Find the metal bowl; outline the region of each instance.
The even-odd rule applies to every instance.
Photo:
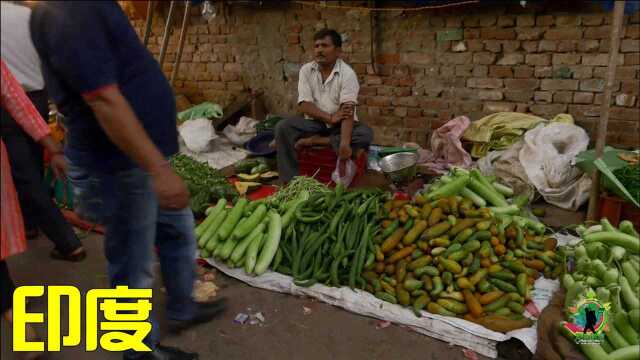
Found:
[[[416,165],[418,157],[416,153],[410,152],[401,152],[390,155],[384,157],[379,161],[379,165],[384,174],[394,183],[400,183],[412,179],[416,174]]]

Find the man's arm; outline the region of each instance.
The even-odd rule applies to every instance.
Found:
[[[298,106],[298,110],[303,113],[311,117],[322,121],[330,125],[336,124],[339,120],[339,117],[338,113],[330,114],[320,109],[314,104],[308,101],[302,101]]]
[[[104,88],[84,100],[92,109],[99,123],[111,141],[138,165],[152,176],[153,183],[158,196],[161,207],[180,209],[188,205],[189,196],[186,187],[182,181],[172,170],[163,155],[149,137],[127,101],[121,93],[116,85]]]

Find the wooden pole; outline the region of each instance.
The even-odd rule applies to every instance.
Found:
[[[187,0],[185,3],[185,7],[180,36],[179,41],[179,45],[177,55],[175,60],[174,65],[170,79],[170,83],[172,86],[178,73],[185,41],[186,37],[187,30],[189,17],[190,13],[191,1]]]
[[[153,10],[154,2],[150,0],[149,0],[147,6],[147,15],[145,27],[145,31],[143,39],[143,43],[145,47],[148,45],[148,41],[150,36],[152,26],[153,14]]]
[[[620,43],[620,34],[622,26],[625,4],[625,0],[620,1],[615,1],[612,17],[612,24],[610,42],[610,46],[606,81],[601,108],[601,112],[596,135],[595,155],[597,159],[602,157],[606,140],[611,98],[614,83]],[[598,209],[600,186],[600,173],[596,168],[592,175],[592,184],[587,215],[587,220],[595,220],[598,215]]]
[[[163,63],[166,53],[167,46],[170,34],[173,17],[175,6],[176,1],[171,1],[170,6],[164,31],[162,43],[161,47],[158,61],[162,70]]]

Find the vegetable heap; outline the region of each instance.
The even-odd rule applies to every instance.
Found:
[[[629,193],[636,201],[636,202],[640,203],[640,164],[636,164],[622,167],[612,172],[620,182],[626,188]]]
[[[292,276],[297,286],[310,286],[316,283],[322,283],[334,286],[347,285],[353,288],[364,288],[366,283],[360,276],[363,269],[372,265],[374,261],[373,239],[378,227],[376,219],[380,208],[380,200],[383,192],[376,189],[364,189],[345,192],[343,186],[338,184],[334,191],[316,192],[306,198],[300,197],[286,206],[287,210],[284,216],[286,227],[273,268],[278,272]]]
[[[414,202],[403,200],[390,200],[383,205],[387,215],[381,223],[384,230],[375,239],[375,262],[361,274],[367,282],[365,289],[380,299],[405,306],[411,306],[418,317],[425,308],[430,312],[441,315],[463,317],[493,330],[505,332],[518,328],[531,326],[531,321],[522,316],[525,302],[530,299],[532,285],[542,272],[549,278],[561,274],[561,264],[556,262],[556,239],[544,236],[545,228],[542,224],[514,214],[520,211],[517,204],[508,205],[502,194],[482,182],[487,181],[478,173],[459,172],[455,176],[439,180],[441,184],[427,193],[417,195]],[[483,197],[472,195],[468,197],[459,196],[468,185]],[[486,200],[499,207],[488,208],[475,206],[485,204]]]
[[[197,214],[202,213],[206,208],[214,199],[221,198],[236,197],[237,194],[233,187],[219,171],[214,169],[204,162],[200,162],[184,154],[176,154],[170,159],[170,163],[173,169],[185,182],[191,195],[190,206],[193,212]]]
[[[283,219],[276,211],[267,209],[266,204],[259,202],[249,203],[246,198],[241,198],[236,203],[234,207],[229,210],[225,209],[226,203],[225,199],[220,199],[216,206],[207,210],[207,217],[196,229],[196,234],[202,257],[207,258],[212,256],[225,261],[232,267],[243,266],[246,273],[259,275],[265,273],[274,258],[281,238],[282,224]]]
[[[638,296],[640,281],[640,239],[631,222],[625,220],[621,222],[617,230],[606,219],[602,219],[600,224],[587,229],[581,226],[577,229],[583,240],[579,245],[560,248],[565,259],[573,259],[575,263],[575,272],[562,276],[562,283],[566,290],[565,301],[565,309],[568,315],[575,309],[576,303],[588,293],[594,292],[601,303],[611,303],[608,322],[604,340],[599,344],[579,344],[580,349],[591,360],[614,360],[637,359],[640,353],[638,329],[640,329],[640,302]]]

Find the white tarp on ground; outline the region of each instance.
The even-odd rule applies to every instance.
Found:
[[[492,331],[484,327],[462,319],[436,315],[423,311],[421,318],[416,317],[412,311],[399,305],[392,304],[381,300],[369,293],[358,289],[352,290],[346,286],[338,288],[317,284],[307,288],[296,286],[293,282],[291,277],[275,272],[270,271],[258,277],[246,275],[242,268],[232,269],[212,259],[206,259],[208,263],[215,267],[227,275],[244,282],[252,286],[278,292],[312,297],[332,305],[341,307],[352,312],[406,326],[415,331],[434,338],[470,349],[482,355],[495,358],[497,355],[496,344],[511,338],[516,338],[523,342],[531,352],[535,353],[537,342],[537,335],[535,325],[529,328],[515,330],[506,334]],[[540,278],[536,282],[532,297],[533,302],[541,312],[548,304],[550,299],[559,286],[559,281]]]

